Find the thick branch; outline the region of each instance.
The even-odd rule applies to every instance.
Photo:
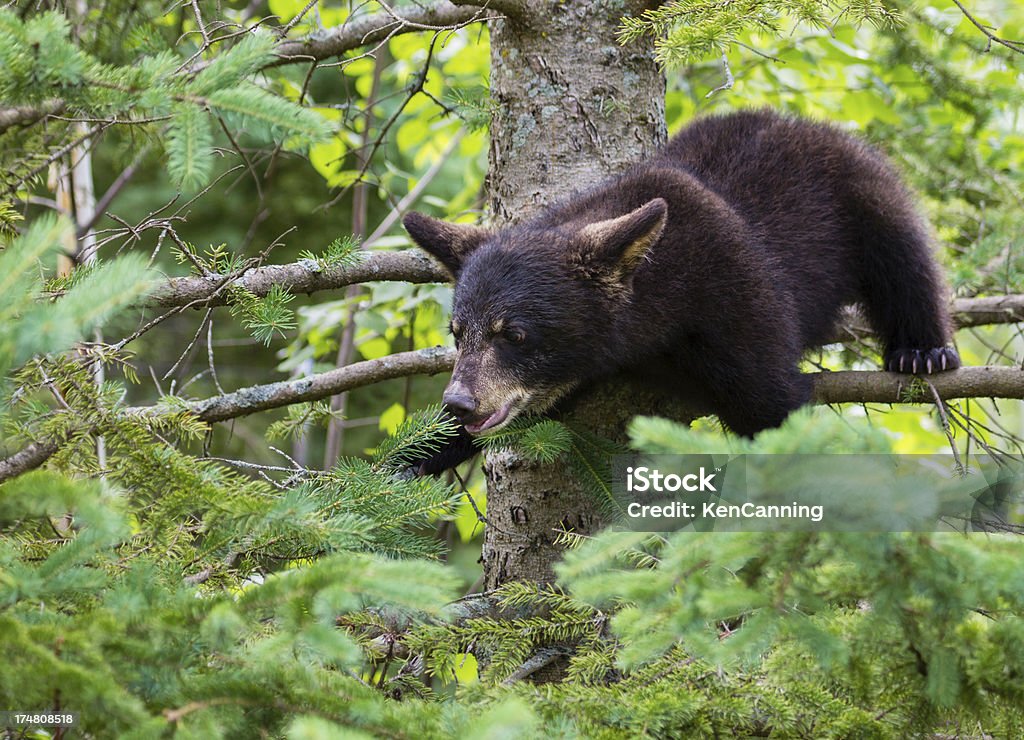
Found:
[[[379,381],[419,374],[434,374],[450,370],[454,362],[454,349],[433,348],[362,362],[306,378],[246,388],[232,393],[189,403],[189,407],[200,419],[212,423],[306,401],[318,400]],[[915,381],[908,376],[883,372],[846,371],[815,374],[814,402],[823,404],[846,403],[932,403],[933,397],[929,382],[942,399],[975,398],[1003,398],[1024,399],[1024,370],[1010,367],[972,367]],[[354,266],[321,270],[310,261],[248,270],[237,282],[257,295],[264,295],[277,283],[294,293],[334,289],[363,281],[392,280],[419,283],[447,281],[448,275],[419,251],[373,253]],[[1024,295],[957,299],[951,307],[958,328],[1024,321]],[[173,278],[147,298],[147,305],[164,308],[188,305],[217,305],[224,304],[223,277]],[[0,462],[0,481],[7,480],[41,465],[59,449],[58,442],[36,442]],[[844,323],[846,328],[837,332],[837,340],[870,333],[862,318],[853,313]],[[152,408],[133,408],[128,413],[153,413]]]
[[[442,347],[400,353],[373,360],[359,362],[327,372],[299,379],[249,387],[230,393],[186,403],[186,408],[203,421],[210,423],[236,418],[266,410],[283,407],[297,403],[324,399],[336,394],[390,379],[420,374],[431,375],[450,370],[454,364],[455,349]],[[54,441],[33,442],[7,459],[0,459],[0,483],[43,465],[59,449],[60,444]],[[153,407],[132,407],[124,410],[125,415],[150,416],[159,412]]]
[[[280,285],[289,292],[295,294],[337,289],[353,284],[374,281],[399,281],[413,283],[446,282],[451,277],[421,252],[411,250],[402,252],[378,252],[369,254],[354,265],[321,270],[317,264],[309,260],[283,265],[272,265],[246,271],[235,283],[258,296],[265,296],[274,285]],[[152,292],[144,301],[144,305],[165,309],[192,304],[203,307],[226,304],[227,291],[221,289],[226,279],[222,276],[172,278]]]
[[[188,403],[188,409],[203,421],[213,423],[293,404],[323,399],[339,393],[390,379],[419,374],[434,374],[449,371],[454,364],[455,352],[452,348],[436,347],[428,349],[401,353],[374,360],[361,362],[305,378],[244,388],[234,392]],[[814,402],[820,404],[851,403],[933,403],[933,394],[926,383],[930,383],[943,401],[967,398],[1001,398],[1024,399],[1024,370],[1014,367],[968,367],[918,380],[906,375],[875,371],[843,371],[814,374]],[[37,442],[0,461],[0,482],[40,466],[60,448],[56,442]],[[155,414],[151,406],[126,409],[127,414]],[[649,410],[637,408],[634,413],[644,413]]]
[[[935,399],[928,384],[934,387],[940,398],[946,400],[966,398],[1001,398],[1024,399],[1024,371],[1018,367],[981,366],[962,368],[956,371],[918,378],[895,373],[871,371],[843,371],[818,373],[814,375],[814,402],[821,404],[848,403],[932,403]]]
[[[975,298],[959,298],[952,301],[950,308],[955,328],[960,329],[986,325],[1016,323],[1024,320],[1024,294]],[[866,317],[857,308],[849,307],[844,312],[833,333],[832,342],[839,343],[871,335],[873,331]]]

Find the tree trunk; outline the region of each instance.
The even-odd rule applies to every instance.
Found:
[[[642,42],[620,47],[616,37],[622,15],[640,13],[645,6],[637,0],[589,2],[578,0],[528,0],[522,22],[496,21],[492,28],[491,93],[495,106],[491,127],[489,190],[491,214],[497,226],[521,220],[537,209],[593,184],[652,154],[665,141],[664,80],[654,61],[653,44]],[[561,528],[587,535],[602,526],[592,495],[564,461],[548,464],[529,463],[513,452],[489,454],[485,467],[488,485],[488,519],[483,550],[486,589],[510,580],[551,581],[560,549],[555,543]],[[582,393],[562,419],[571,426],[622,441],[626,423],[636,408],[656,409],[661,401],[627,384],[610,382]]]

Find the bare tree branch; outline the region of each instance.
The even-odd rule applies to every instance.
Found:
[[[248,270],[235,282],[257,296],[265,296],[274,285],[280,285],[290,293],[297,294],[339,289],[355,283],[378,281],[401,281],[415,284],[450,281],[450,275],[417,249],[397,252],[370,252],[357,264],[323,270],[309,259],[283,265],[272,265]],[[191,304],[203,307],[225,305],[228,300],[223,289],[226,276],[172,278],[154,290],[144,301],[145,306],[165,309]],[[1012,295],[956,299],[950,304],[956,328],[1024,322],[1024,295]],[[872,333],[867,318],[852,309],[845,314],[832,340],[838,342]]]
[[[357,264],[324,269],[311,260],[282,265],[272,265],[248,270],[233,283],[259,296],[265,296],[274,285],[280,285],[291,293],[296,294],[338,289],[352,284],[376,281],[400,281],[414,283],[447,282],[451,277],[422,252],[410,250],[401,252],[377,252],[368,254]],[[145,299],[143,305],[164,309],[191,304],[203,307],[226,304],[225,276],[199,276],[169,279]]]
[[[464,25],[492,17],[488,10],[494,10],[506,15],[519,14],[524,3],[496,0],[486,2],[482,1],[475,4],[460,2],[440,2],[434,5],[402,9],[401,15],[395,12],[374,14],[302,39],[283,41],[276,50],[277,58],[270,66],[321,60],[339,55],[358,48],[384,41],[396,35],[414,32],[454,29]]]
[[[384,236],[387,232],[419,197],[441,170],[464,137],[466,132],[466,128],[461,128],[451,139],[449,143],[428,169],[419,179],[414,187],[410,189],[406,195],[402,197],[394,207],[370,235],[363,244],[364,249],[370,247],[380,238]]]
[[[44,441],[30,444],[18,452],[5,459],[0,459],[0,482],[7,480],[39,467],[59,449],[59,444],[54,441]]]
[[[967,19],[987,37],[988,41],[984,52],[990,51],[993,42],[997,43],[1011,50],[1020,54],[1024,54],[1024,42],[1005,39],[994,34],[989,27],[983,24],[972,15],[959,0],[953,0],[954,4],[959,8]]]
[[[318,400],[350,390],[386,380],[418,374],[431,375],[450,370],[454,363],[455,350],[441,346],[427,349],[398,353],[373,360],[358,362],[326,372],[298,379],[248,387],[231,393],[189,403],[188,408],[201,420],[212,423],[298,403]],[[127,409],[128,413],[151,413],[150,407]]]
[[[90,218],[76,228],[76,238],[81,238],[93,228],[116,197],[136,173],[150,149],[149,145],[144,145],[133,160],[118,176],[97,202]]]
[[[1006,295],[989,297],[956,299],[952,305],[952,311],[955,324],[959,328],[964,328],[992,324],[1013,323],[1024,320],[1024,295]]]
[[[53,99],[36,106],[18,106],[0,109],[0,133],[4,132],[11,127],[29,125],[34,123],[47,116],[60,113],[64,110],[65,102],[59,99]]]

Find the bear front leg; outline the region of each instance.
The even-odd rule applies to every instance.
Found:
[[[466,431],[464,427],[460,426],[456,435],[448,438],[438,450],[412,463],[409,468],[410,472],[414,475],[436,475],[455,467],[474,456],[480,449],[474,442],[474,438]]]
[[[744,343],[703,343],[697,355],[679,359],[688,365],[688,371],[700,385],[699,389],[710,401],[711,408],[729,430],[742,436],[751,437],[763,430],[780,426],[791,413],[807,403],[811,399],[812,385],[810,376],[800,373],[797,367],[800,354],[793,343],[776,326],[773,333],[766,333],[761,341],[754,342],[754,334],[748,334]]]
[[[750,438],[762,431],[780,426],[790,414],[803,406],[810,400],[812,388],[810,377],[794,369],[771,378],[749,377],[745,383],[732,386],[731,390],[716,401],[717,414],[726,427],[735,433]]]

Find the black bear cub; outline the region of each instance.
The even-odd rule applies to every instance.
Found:
[[[957,368],[944,282],[930,249],[928,230],[899,177],[880,153],[831,126],[759,111],[700,119],[678,133],[657,156],[526,221],[498,231],[448,223],[412,212],[403,221],[414,241],[440,261],[456,280],[451,327],[459,354],[443,401],[466,430],[449,448],[419,465],[420,473],[433,473],[456,464],[473,453],[472,436],[501,428],[523,412],[544,412],[580,385],[625,370],[703,402],[734,432],[748,436],[777,425],[810,398],[811,381],[797,370],[804,350],[828,341],[843,304],[860,303],[883,342],[885,369],[905,373],[930,373]]]

